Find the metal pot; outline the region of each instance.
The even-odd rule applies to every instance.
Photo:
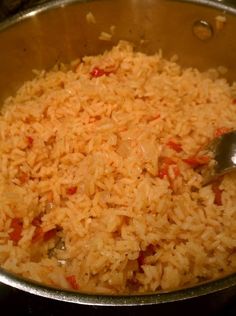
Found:
[[[236,44],[235,38],[236,22],[236,8],[229,4],[222,1],[196,0],[183,1],[165,0],[99,0],[95,1],[71,0],[57,0],[42,5],[34,9],[19,14],[3,22],[0,26],[0,102],[6,97],[13,94],[24,81],[32,78],[32,69],[48,69],[58,62],[68,62],[80,56],[100,53],[116,44],[120,38],[134,43],[136,49],[148,53],[155,53],[160,47],[167,58],[175,54],[180,55],[180,63],[184,66],[194,66],[202,70],[222,65],[228,68],[227,79],[231,81],[236,79],[236,64],[235,60]],[[62,301],[91,305],[107,305],[112,306],[156,304],[179,301],[214,293],[222,293],[221,297],[225,300],[224,293],[228,293],[226,297],[233,297],[236,292],[236,274],[214,281],[188,288],[166,293],[155,293],[143,295],[120,296],[96,295],[88,293],[79,293],[52,288],[20,277],[9,273],[0,269],[0,282],[33,294]],[[101,31],[109,31],[110,25],[115,25],[116,29],[111,41],[102,41],[98,39]],[[86,14],[91,11],[96,17],[97,24],[86,23]],[[219,19],[219,15],[225,17]]]

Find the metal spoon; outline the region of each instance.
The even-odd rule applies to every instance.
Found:
[[[213,181],[220,176],[233,171],[236,171],[236,131],[232,131],[221,136],[215,139],[210,144],[207,149],[213,154],[213,158],[215,162],[210,168],[204,168],[202,174],[204,178],[204,185],[205,185]]]

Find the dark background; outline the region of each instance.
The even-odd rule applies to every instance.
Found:
[[[16,13],[21,10],[23,10],[34,6],[38,4],[49,2],[51,0],[0,0],[0,20],[2,20],[6,17]],[[215,0],[216,1],[214,2],[227,3],[232,5],[236,5],[236,0]],[[210,0],[213,2],[214,0]]]
[[[16,13],[21,10],[23,10],[41,3],[50,2],[47,0],[0,0],[0,20],[2,20],[7,17]]]
[[[74,316],[78,315],[99,316],[116,316],[120,315],[125,316],[151,316],[153,315],[168,316],[236,316],[236,295],[235,290],[225,291],[222,293],[213,294],[199,298],[175,303],[171,303],[152,306],[120,307],[103,307],[85,306],[51,300],[26,293],[0,284],[0,300],[1,316],[5,312],[8,316],[13,315],[52,316],[69,315]]]
[[[0,284],[0,302],[1,314],[7,313],[8,316],[13,315],[25,315],[23,316],[34,315],[52,316],[59,315],[87,315],[92,316],[109,315],[114,316],[123,314],[128,316],[141,315],[145,316],[151,315],[170,316],[168,315],[195,316],[236,316],[236,289],[227,290],[221,293],[213,294],[199,298],[181,302],[164,304],[156,306],[122,307],[105,307],[83,306],[70,303],[59,302],[36,296],[18,290],[2,284]],[[48,2],[48,0],[0,0],[0,21],[21,11],[38,4]],[[227,0],[228,3],[236,4],[236,0]]]

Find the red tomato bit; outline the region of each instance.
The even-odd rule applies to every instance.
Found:
[[[216,130],[214,134],[215,137],[219,137],[229,132],[230,132],[231,129],[226,127],[222,127],[217,129]]]
[[[23,184],[27,182],[28,182],[29,178],[28,174],[24,173],[26,172],[20,171],[18,175],[18,178],[22,185]]]
[[[164,163],[162,164],[168,165],[172,165],[177,163],[172,159],[168,157],[164,157],[162,161]]]
[[[139,254],[139,256],[137,260],[138,261],[138,265],[140,270],[143,269],[141,267],[144,263],[145,256],[144,255],[144,251],[140,251]]]
[[[53,238],[54,238],[58,230],[56,229],[58,228],[54,228],[44,233],[43,239],[44,241],[48,241]]]
[[[26,138],[27,142],[27,146],[29,149],[32,148],[34,140],[33,139],[31,136],[27,136]]]
[[[44,234],[43,230],[40,226],[36,226],[34,233],[32,237],[32,243],[34,243],[38,242],[42,240]]]
[[[180,175],[180,171],[177,165],[174,165],[173,168],[174,173],[176,177]]]
[[[40,214],[34,217],[31,223],[32,225],[37,226],[35,227],[41,226],[42,222],[42,219],[43,213],[40,213]]]
[[[67,276],[66,279],[69,284],[70,285],[72,289],[77,290],[79,289],[79,286],[76,280],[76,279],[75,275],[69,275],[71,276]]]
[[[233,102],[231,103],[236,104],[236,98],[231,101]]]
[[[210,157],[208,156],[194,156],[190,157],[182,160],[186,163],[192,167],[195,168],[208,164],[210,160]]]
[[[97,78],[102,76],[105,75],[106,75],[106,76],[110,74],[111,72],[106,71],[98,67],[95,67],[90,73],[90,74],[93,78]]]
[[[76,193],[77,191],[77,186],[75,186],[67,188],[66,192],[68,195],[72,195]]]
[[[176,165],[176,162],[171,159],[172,158],[166,157],[165,157],[162,162],[161,168],[160,168],[158,176],[162,179],[166,176],[168,176],[168,172],[170,164],[171,165]]]
[[[9,234],[10,240],[12,240],[14,245],[17,245],[19,240],[21,239],[21,236],[23,228],[23,223],[22,219],[18,218],[13,218],[11,222],[10,228],[11,228],[14,230],[10,233]]]
[[[58,232],[58,228],[54,228],[48,231],[44,232],[41,226],[36,226],[33,237],[32,236],[32,241],[33,243],[37,242],[42,241],[46,242],[55,237],[57,232]]]
[[[183,150],[182,147],[182,145],[171,140],[167,143],[167,147],[168,146],[172,149],[179,153],[180,152]]]
[[[156,120],[160,118],[160,114],[155,114],[157,115],[149,116],[145,119],[149,122],[155,121]]]
[[[127,279],[126,284],[126,285],[130,290],[134,291],[138,291],[139,288],[141,284],[140,283],[137,279],[135,275],[130,279]]]
[[[165,168],[160,169],[158,176],[162,179],[164,179],[165,176],[168,176],[168,168],[167,167]]]
[[[214,192],[215,196],[214,203],[219,206],[223,205],[222,204],[222,192],[224,191],[219,188],[222,182],[223,178],[224,177],[220,177],[220,178],[213,182],[212,185],[212,191]]]

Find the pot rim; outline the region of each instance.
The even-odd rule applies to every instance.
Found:
[[[227,276],[219,279],[207,282],[186,288],[184,288],[169,292],[162,292],[141,294],[113,295],[101,294],[85,293],[61,289],[52,287],[24,278],[0,268],[0,282],[11,287],[39,296],[51,299],[78,304],[98,306],[129,306],[162,304],[164,303],[175,302],[206,295],[222,291],[232,287],[236,287],[236,273]],[[54,9],[77,3],[82,3],[91,2],[95,0],[53,0],[50,2],[44,3],[23,11],[11,17],[0,23],[0,32],[4,31],[9,28],[25,20],[48,10]],[[177,0],[178,2],[182,2],[210,7],[232,14],[236,15],[236,7],[235,7],[210,0]],[[170,2],[177,1],[175,0],[165,0]]]
[[[186,288],[184,288],[169,292],[150,293],[142,294],[131,294],[117,295],[86,293],[55,288],[29,279],[24,278],[0,268],[0,281],[4,284],[31,294],[55,300],[78,304],[98,306],[134,306],[162,304],[181,301],[206,295],[224,291],[232,287],[236,287],[236,273],[230,275],[223,278]]]
[[[51,1],[37,5],[31,8],[22,11],[0,22],[0,32],[22,21],[39,14],[47,11],[48,10],[54,9],[77,3],[86,3],[95,1],[97,0],[51,0]],[[205,6],[210,7],[229,13],[236,15],[236,5],[235,7],[231,4],[225,4],[217,1],[221,1],[222,0],[162,0],[164,1],[173,2],[177,1],[180,2]],[[113,0],[105,0],[108,1],[115,1]]]

